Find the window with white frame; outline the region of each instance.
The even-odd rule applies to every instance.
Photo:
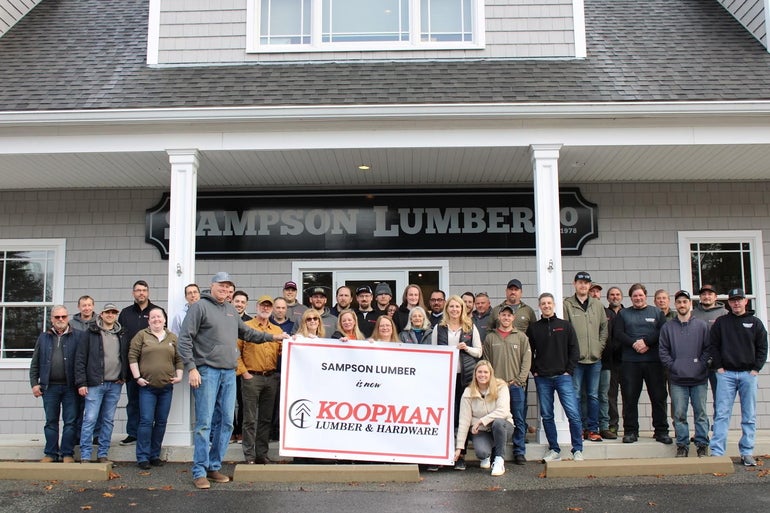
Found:
[[[692,291],[696,298],[698,289],[705,284],[712,285],[717,291],[720,299],[727,299],[726,293],[733,288],[743,288],[749,299],[749,307],[767,325],[767,307],[766,303],[762,236],[760,231],[723,231],[707,232],[679,232],[680,281],[683,288]]]
[[[0,361],[14,359],[31,358],[38,335],[49,326],[51,306],[62,303],[64,272],[64,240],[0,240]]]
[[[249,0],[248,52],[341,51],[482,48],[484,44],[484,0]]]

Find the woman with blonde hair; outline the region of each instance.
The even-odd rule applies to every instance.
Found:
[[[419,344],[431,344],[431,337],[433,329],[431,324],[427,317],[425,309],[420,306],[416,306],[410,311],[409,320],[404,330],[400,332],[399,337],[401,342]]]
[[[337,327],[336,331],[332,334],[331,338],[340,339],[343,341],[352,340],[365,340],[364,336],[361,332],[358,326],[358,318],[355,312],[350,309],[344,309],[338,314]]]
[[[377,318],[374,327],[372,337],[368,340],[372,341],[383,342],[399,342],[397,331],[394,321],[388,315],[382,315]]]
[[[310,308],[302,314],[299,326],[296,333],[297,336],[308,338],[325,338],[325,330],[321,320],[320,315],[317,310]]]
[[[410,319],[410,312],[416,307],[426,308],[421,287],[415,284],[410,284],[405,287],[402,297],[402,302],[397,311],[394,317],[397,329],[401,332],[405,329]]]
[[[453,294],[446,302],[443,315],[438,325],[434,328],[431,338],[433,345],[445,345],[456,347],[459,352],[459,363],[457,370],[455,392],[455,410],[454,427],[458,426],[460,400],[465,387],[469,385],[473,379],[475,366],[482,355],[482,345],[479,333],[472,320],[461,297]],[[456,461],[455,470],[465,470],[465,462],[462,457]]]
[[[508,385],[504,380],[495,378],[493,366],[487,361],[482,359],[475,366],[473,379],[461,396],[459,420],[456,442],[455,461],[461,460],[469,431],[472,438],[474,450],[480,461],[480,468],[485,469],[492,468],[491,476],[499,476],[505,474],[504,455],[506,443],[513,437],[514,425],[510,409],[510,399]],[[490,464],[493,454],[494,462]]]

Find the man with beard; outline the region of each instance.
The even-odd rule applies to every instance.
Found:
[[[357,288],[356,292],[356,296],[358,307],[355,311],[358,317],[359,328],[365,338],[371,337],[373,332],[374,326],[376,322],[377,316],[372,307],[373,294],[370,286],[362,286]]]

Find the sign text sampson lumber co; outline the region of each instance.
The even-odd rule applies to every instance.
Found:
[[[351,192],[199,193],[197,200],[196,233],[196,257],[200,259],[234,258],[315,257],[450,255],[527,255],[535,253],[534,195],[531,189],[459,191],[452,190]],[[560,189],[561,240],[564,254],[580,254],[585,243],[598,236],[596,205],[585,200],[576,188]],[[165,193],[158,204],[146,212],[146,241],[156,246],[164,259],[168,257],[170,195]]]

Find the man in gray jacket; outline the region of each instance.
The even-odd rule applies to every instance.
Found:
[[[202,294],[200,300],[190,306],[181,328],[178,340],[178,350],[188,374],[195,401],[194,449],[192,475],[196,488],[205,489],[210,487],[209,479],[220,483],[229,481],[229,477],[219,472],[232,433],[235,403],[237,359],[239,355],[237,339],[257,343],[288,338],[286,334],[272,335],[252,329],[246,326],[231,303],[226,301],[230,287],[233,283],[228,273],[219,271],[212,279],[211,292]]]
[[[662,326],[659,341],[659,354],[661,362],[668,372],[673,412],[673,419],[677,449],[676,457],[688,457],[690,438],[687,416],[688,406],[692,402],[695,429],[695,440],[698,458],[707,454],[709,425],[706,410],[708,363],[710,346],[709,337],[709,328],[705,321],[695,318],[691,313],[691,299],[688,291],[680,290],[675,295],[675,308],[678,316]]]
[[[591,285],[591,275],[586,272],[578,272],[574,280],[575,294],[564,300],[564,319],[572,324],[579,342],[580,358],[572,376],[579,403],[584,393],[586,400],[586,407],[581,409],[586,415],[582,423],[584,432],[582,437],[591,441],[601,442],[602,438],[599,432],[599,385],[602,367],[602,353],[608,338],[608,320],[603,306],[599,300],[589,296],[589,289]]]

